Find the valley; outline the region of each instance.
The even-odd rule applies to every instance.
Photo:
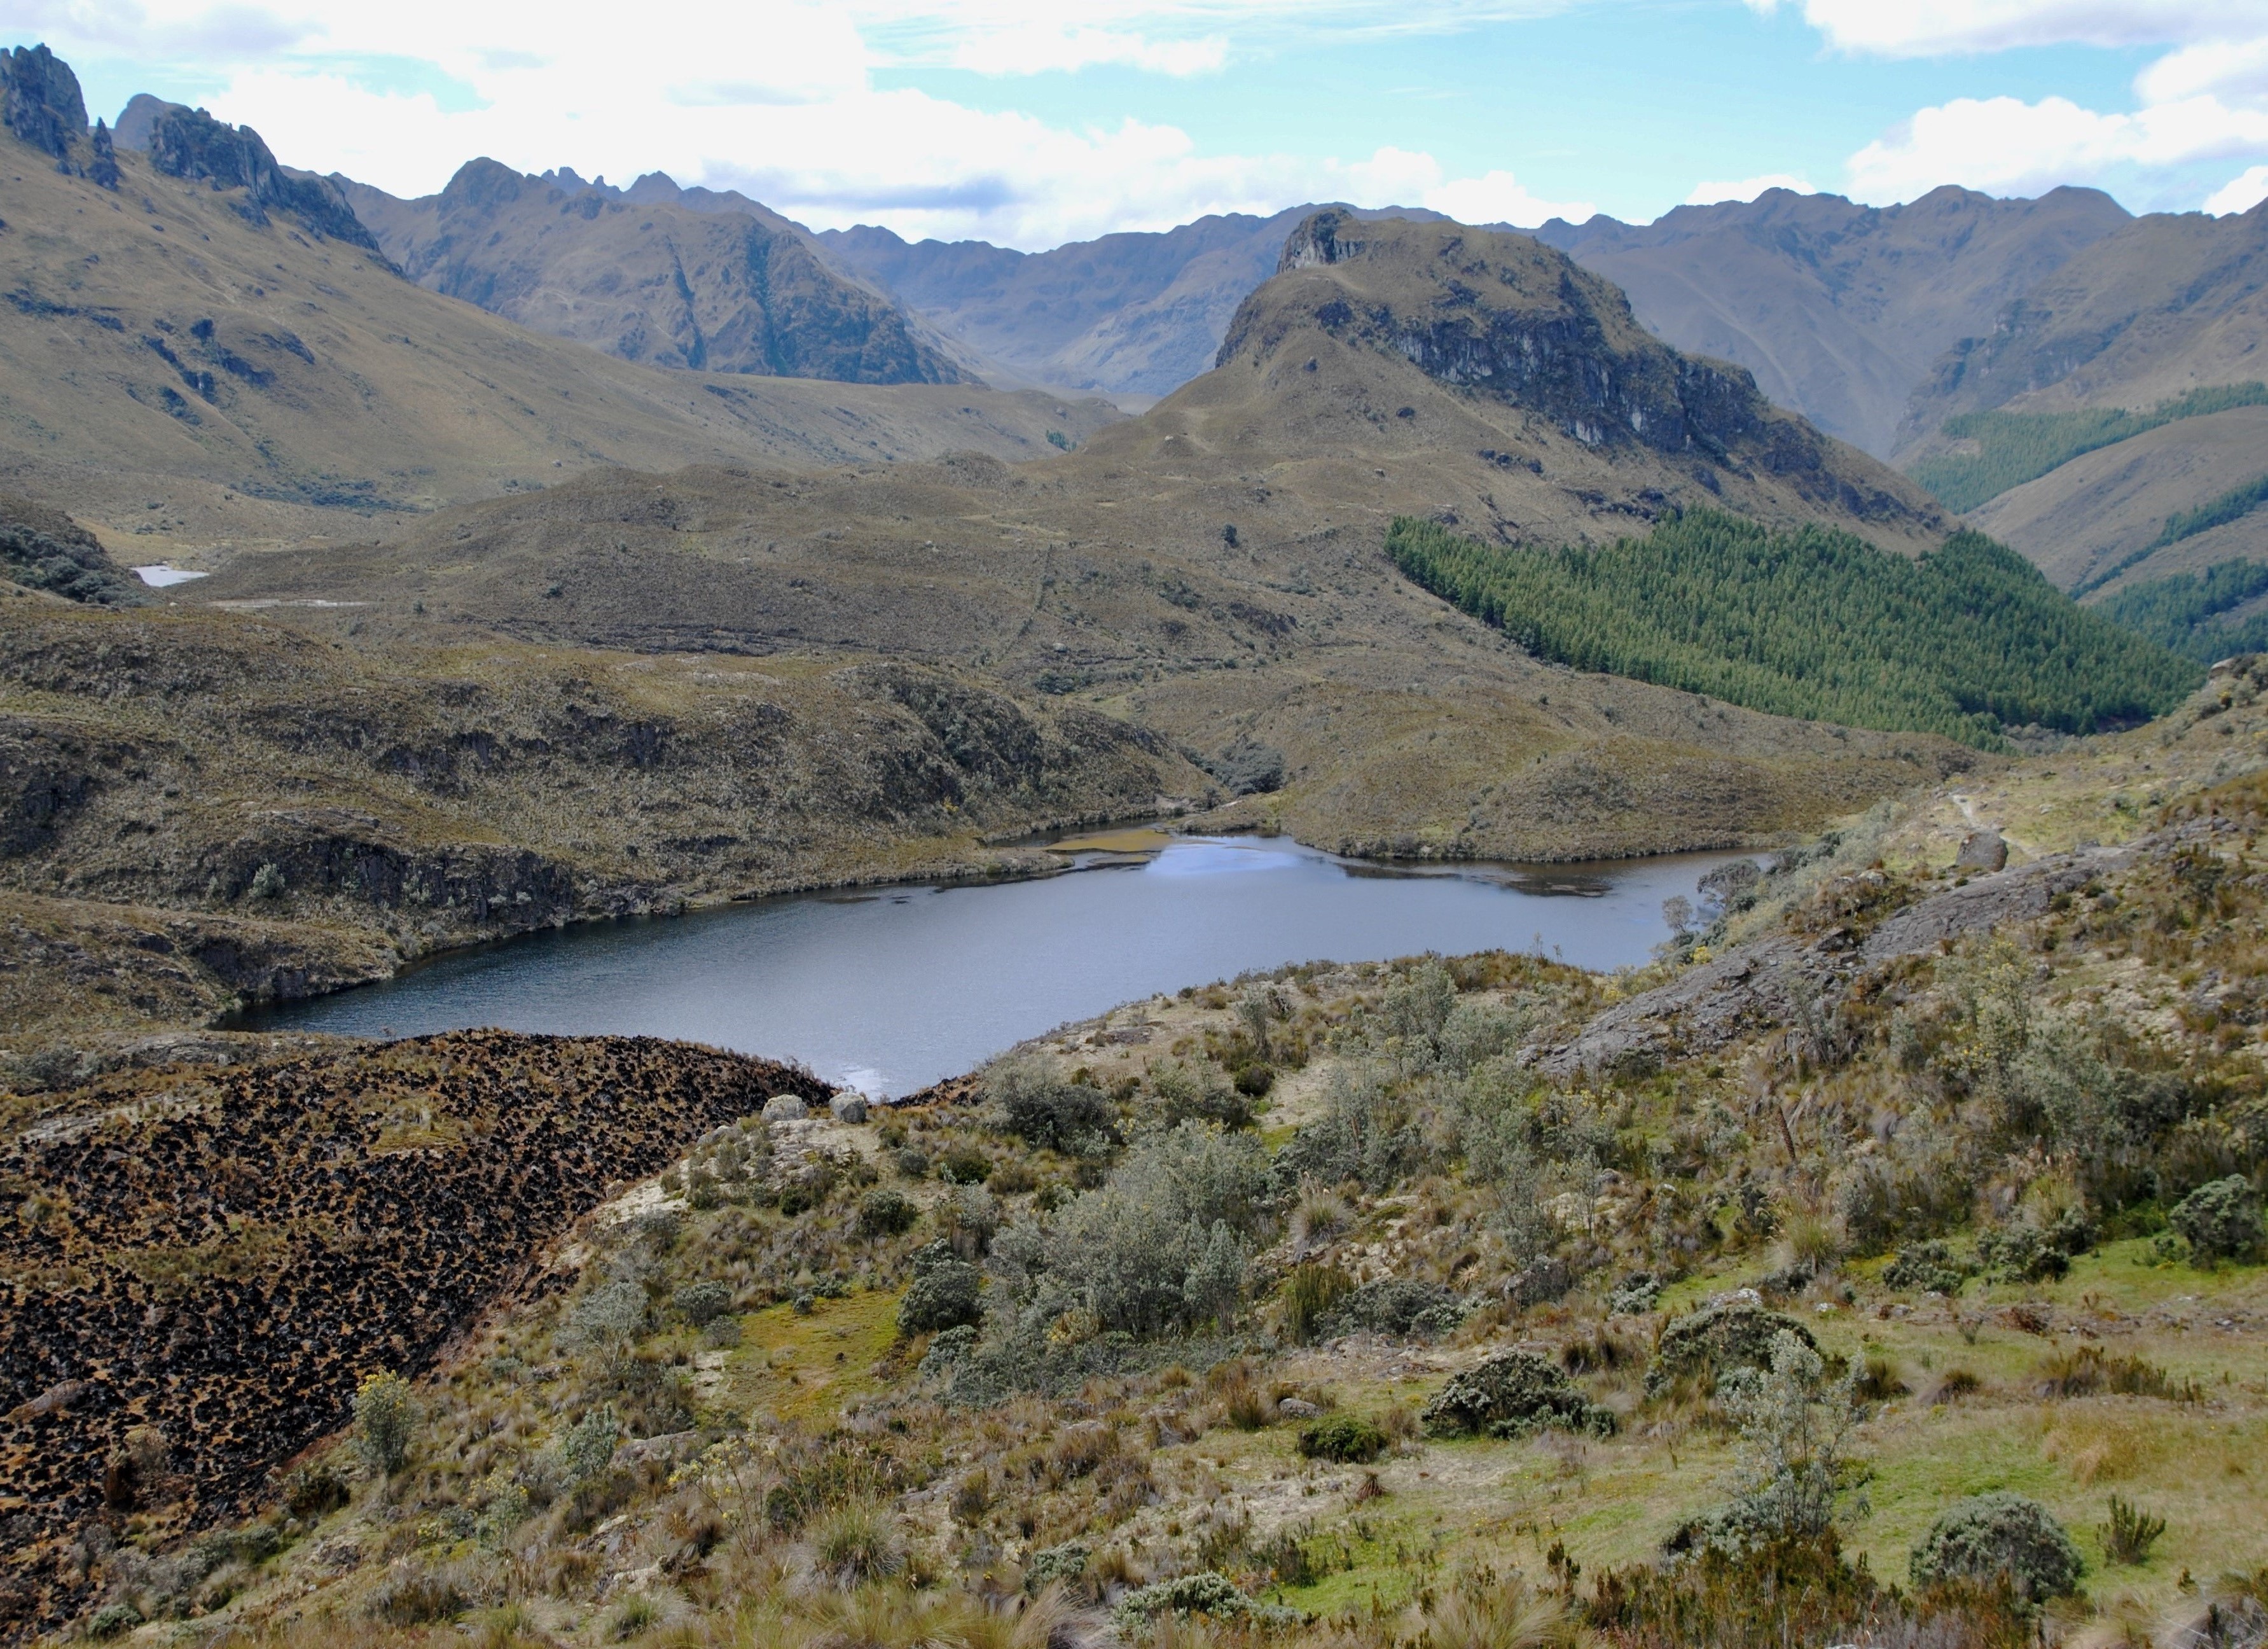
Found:
[[[2268,1638],[2263,777],[2268,771],[2260,387],[2247,376],[2254,211],[2136,217],[2093,189],[2013,201],[1946,188],[1892,208],[1795,194],[1521,233],[1402,209],[1300,206],[1029,252],[801,226],[746,194],[471,161],[422,197],[294,168],[253,130],[146,94],[95,126],[70,68],[41,47],[0,65],[0,1641],[848,1649],[1740,1649],[1768,1644],[2257,1649]]]

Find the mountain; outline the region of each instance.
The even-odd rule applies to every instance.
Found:
[[[473,303],[536,330],[590,344],[628,360],[717,373],[825,379],[858,383],[960,383],[967,374],[927,342],[894,302],[831,268],[798,227],[742,200],[732,210],[694,211],[659,197],[652,187],[635,196],[516,173],[490,159],[476,159],[461,167],[440,194],[405,203],[363,184],[345,184],[345,195],[403,273],[430,290]]]
[[[2242,512],[2213,530],[2182,530],[2183,519],[2267,475],[2268,296],[2268,205],[2220,218],[2199,213],[2147,215],[2094,243],[2003,309],[1992,327],[1946,351],[1915,398],[1902,431],[1902,460],[1911,470],[1978,465],[2002,450],[2013,457],[1977,490],[1992,492],[1970,519],[2028,555],[2072,588],[2122,587],[2268,550],[2268,519]]]
[[[1533,233],[1624,287],[1643,323],[1678,348],[1733,360],[1750,369],[1767,396],[1879,457],[1891,455],[1908,402],[1941,352],[1988,327],[2007,304],[2132,219],[2110,196],[2094,189],[2059,188],[2037,199],[2001,199],[1948,185],[1907,204],[1874,209],[1830,195],[1769,189],[1752,202],[1679,207],[1647,226],[1629,225],[1601,215],[1579,226],[1555,219]]]
[[[1608,542],[1683,506],[1714,503],[1772,524],[1834,523],[1911,553],[1943,536],[1943,514],[1896,473],[1769,406],[1742,370],[1683,357],[1643,331],[1613,286],[1527,237],[1325,212],[1294,231],[1277,273],[1241,306],[1218,367],[1066,455],[1014,467],[976,456],[792,474],[722,469],[588,477],[538,494],[444,513],[383,544],[244,555],[179,595],[187,603],[277,602],[296,624],[401,636],[497,631],[532,646],[779,657],[803,671],[893,659],[1125,720],[1226,776],[1252,752],[1272,752],[1281,789],[1229,807],[1223,823],[1269,814],[1305,840],[1354,850],[1454,857],[1577,858],[1742,841],[1973,758],[1928,736],[1860,733],[1760,715],[1687,693],[1551,668],[1410,584],[1382,554],[1387,527],[1401,514],[1463,523],[1500,543]]]
[[[107,152],[114,186],[100,180],[107,129],[89,132],[68,65],[28,52],[6,60],[9,132],[0,144],[13,159],[0,266],[0,474],[9,489],[56,503],[154,561],[172,553],[332,532],[342,516],[360,534],[438,504],[547,484],[591,465],[770,462],[822,463],[979,449],[1012,457],[1052,450],[1048,435],[1079,440],[1116,413],[1107,406],[951,384],[866,385],[660,371],[536,333],[406,281],[372,246],[332,182],[278,166],[257,136],[172,107],[144,111],[157,153]]]
[[[1314,207],[1295,207],[1265,218],[1242,214],[1213,215],[1160,233],[1127,233],[1031,255],[977,241],[908,243],[887,229],[866,226],[821,233],[815,239],[838,263],[894,294],[942,332],[1035,383],[1148,396],[1165,396],[1209,367],[1236,307],[1272,271],[1285,236]]]

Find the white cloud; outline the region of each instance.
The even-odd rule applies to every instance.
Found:
[[[1798,175],[1776,172],[1734,181],[1704,181],[1697,184],[1683,203],[1690,205],[1703,205],[1730,202],[1751,202],[1771,189],[1785,189],[1801,195],[1816,192],[1810,181]]]
[[[2250,167],[2206,199],[2203,210],[2216,216],[2246,212],[2268,197],[2268,164]]]
[[[2268,152],[2268,113],[2228,107],[2211,97],[2146,107],[2133,114],[2102,114],[2055,96],[2034,103],[2004,97],[1960,100],[1921,110],[1898,129],[1859,150],[1847,163],[1856,196],[1878,203],[1908,200],[1947,182],[2003,193],[2033,193],[2064,183],[2095,181],[2121,166],[2161,167]]]
[[[1796,10],[1838,50],[1895,56],[1914,56],[1990,52],[2021,47],[2079,44],[2116,48],[2236,39],[2268,33],[2268,0],[1747,0],[1752,10],[1769,15],[1784,9]]]
[[[1493,170],[1478,178],[1436,181],[1416,197],[1418,203],[1468,224],[1509,224],[1524,227],[1535,227],[1556,217],[1580,224],[1593,216],[1597,210],[1594,203],[1551,201],[1536,196],[1509,171]]]

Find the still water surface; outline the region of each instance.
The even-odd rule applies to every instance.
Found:
[[[1660,906],[1674,894],[1695,898],[1698,878],[1733,855],[1707,854],[1545,868],[1480,864],[1418,869],[1347,861],[1279,839],[1176,839],[1145,861],[1082,854],[1071,873],[1038,880],[975,885],[911,886],[765,899],[677,918],[582,925],[446,957],[388,982],[247,1015],[245,1025],[394,1036],[481,1025],[542,1032],[644,1034],[679,1038],[805,1063],[828,1079],[877,1095],[899,1095],[972,1067],[1017,1041],[1136,998],[1292,962],[1377,960],[1428,951],[1540,950],[1592,969],[1640,963],[1668,934]]]

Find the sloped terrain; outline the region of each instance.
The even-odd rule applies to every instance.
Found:
[[[0,1571],[0,1633],[13,1638],[69,1617],[84,1570],[83,1531],[129,1515],[153,1535],[241,1514],[273,1492],[275,1468],[348,1418],[358,1380],[379,1370],[420,1372],[504,1291],[539,1283],[538,1253],[609,1195],[674,1160],[700,1135],[755,1112],[777,1092],[822,1099],[828,1091],[803,1070],[641,1039],[554,1039],[471,1032],[313,1056],[247,1070],[123,1080],[93,1096],[97,1111],[16,1133],[0,1150],[0,1182],[30,1199],[0,1229],[0,1490],[11,1528]]]
[[[2136,583],[2235,558],[2268,560],[2268,515],[2257,512],[2214,529],[2161,544],[2170,519],[2268,472],[2268,408],[2244,407],[2173,423],[2077,457],[2040,477],[1993,497],[1967,517],[1973,526],[2023,553],[2062,588],[2112,592]]]
[[[1836,196],[1769,189],[1753,202],[1681,206],[1649,225],[1628,225],[1602,216],[1578,226],[1554,219],[1534,233],[1623,287],[1642,322],[1675,347],[1743,365],[1771,399],[1880,458],[1891,455],[1909,400],[1946,349],[1988,330],[2005,307],[2061,268],[2074,254],[2132,221],[2117,203],[2097,190],[2060,188],[2037,199],[2001,199],[1948,186],[1900,206],[1865,207]]]
[[[417,1385],[406,1424],[324,1438],[241,1520],[144,1461],[180,1461],[199,1431],[157,1444],[86,1389],[51,1386],[10,1424],[69,1432],[129,1505],[85,1508],[75,1542],[23,1523],[64,1583],[33,1605],[159,1643],[179,1625],[291,1645],[477,1636],[559,1645],[701,1640],[740,1645],[1246,1639],[1348,1649],[1468,1641],[1636,1649],[1779,1642],[2245,1644],[2268,1626],[2260,1549],[2268,1279],[2256,1186],[2268,1152],[2258,1083],[2264,675],[2247,660],[2161,724],[2013,765],[1975,790],[1874,810],[1739,884],[1651,969],[1610,980],[1507,952],[1348,967],[1319,963],[1130,1002],[872,1120],[784,1120],[714,1131],[549,1252],[533,1229],[492,1231],[535,1266]],[[207,1128],[232,1164],[333,1143],[362,1225],[383,1208],[389,1150],[471,1186],[493,1169],[480,1123],[552,1137],[551,1061],[685,1065],[687,1087],[741,1064],[696,1051],[456,1037],[272,1065],[213,1082],[156,1072],[55,1098],[11,1148],[27,1196],[9,1212],[13,1246],[55,1242],[64,1188],[89,1207],[82,1247],[119,1271],[158,1271],[159,1225],[106,1250],[116,1142]],[[2006,869],[1960,863],[1970,805],[2013,824],[2041,794],[2108,807],[2138,768],[2157,787],[2114,847],[2017,846]],[[440,1235],[467,1219],[453,1200],[403,1224],[413,1275],[458,1276]],[[243,1232],[312,1255],[346,1222],[326,1208],[281,1234],[262,1203]],[[367,1281],[343,1254],[295,1297],[316,1320]],[[216,1372],[247,1434],[300,1416]],[[203,1271],[163,1270],[198,1299],[240,1288],[207,1247]],[[1972,1568],[1934,1566],[1950,1531],[1978,1555]],[[641,1109],[625,1162],[658,1157]]]
[[[361,184],[350,187],[347,197],[382,231],[384,249],[413,281],[551,336],[573,339],[629,360],[711,372],[875,384],[959,382],[960,369],[921,341],[895,304],[828,267],[799,230],[740,213],[696,212],[662,200],[615,198],[594,189],[571,190],[482,159],[466,164],[439,195],[404,203]]]
[[[1109,408],[959,385],[873,386],[661,372],[538,335],[407,282],[376,255],[335,237],[318,240],[287,209],[260,207],[252,187],[161,175],[144,155],[117,152],[118,188],[70,172],[16,136],[0,135],[10,166],[0,245],[0,471],[14,489],[67,507],[116,540],[131,534],[147,561],[247,542],[272,544],[347,530],[372,533],[439,503],[540,486],[592,466],[748,460],[826,463],[974,448],[1017,456],[1048,451],[1050,429],[1077,440],[1116,414]]]
[[[1931,736],[1865,735],[1783,721],[1607,677],[1568,678],[1405,583],[1381,552],[1395,514],[1457,519],[1506,542],[1597,541],[1634,529],[1681,503],[1719,502],[1770,521],[1837,521],[1905,550],[1933,541],[1942,518],[1893,473],[1765,405],[1739,370],[1685,361],[1638,330],[1612,290],[1528,239],[1386,222],[1366,256],[1282,274],[1248,301],[1221,367],[1067,455],[1015,469],[978,457],[806,475],[720,470],[598,477],[438,518],[389,544],[240,558],[193,590],[196,602],[362,603],[267,609],[298,625],[493,625],[531,642],[815,656],[869,653],[917,657],[1129,719],[1224,770],[1233,746],[1280,751],[1288,784],[1263,807],[1305,840],[1360,850],[1559,859],[1721,844],[1808,820],[1969,758]],[[1337,320],[1340,312],[1431,314],[1430,294],[1498,256],[1517,282],[1441,321],[1509,351],[1526,325],[1549,341],[1554,375],[1543,384],[1442,381],[1388,336]]]
[[[1993,408],[2043,412],[2092,406],[2144,408],[2191,389],[2259,379],[2258,354],[2268,314],[2260,290],[2263,259],[2268,256],[2268,210],[2227,216],[2155,214],[2139,218],[2073,255],[2059,270],[2009,304],[1991,329],[1949,349],[1918,391],[1898,436],[1901,462],[1917,455],[1948,416],[1957,411]]]

